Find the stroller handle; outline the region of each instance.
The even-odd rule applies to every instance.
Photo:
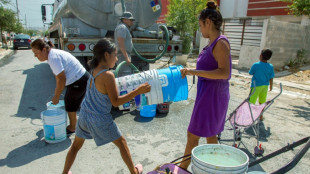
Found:
[[[280,83],[280,90],[279,94],[278,94],[271,100],[274,100],[279,97],[282,93],[283,89],[282,87],[282,83]]]

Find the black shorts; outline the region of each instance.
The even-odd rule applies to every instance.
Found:
[[[90,74],[86,71],[86,73],[78,80],[71,84],[67,86],[67,88],[64,99],[65,103],[65,108],[67,112],[74,112],[78,111],[79,108],[82,101],[83,101],[86,91],[87,86],[87,82],[89,78]]]

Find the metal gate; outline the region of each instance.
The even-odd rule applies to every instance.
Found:
[[[224,20],[222,28],[223,34],[228,37],[231,47],[231,55],[234,57],[239,57],[240,51],[242,45],[255,46],[260,46],[263,29],[264,20],[262,19],[224,19]]]

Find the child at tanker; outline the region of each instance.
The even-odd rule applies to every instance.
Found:
[[[84,143],[85,139],[94,139],[97,146],[100,146],[112,142],[119,148],[121,155],[131,174],[141,174],[143,169],[141,163],[134,166],[126,140],[121,134],[110,113],[112,105],[116,107],[129,101],[136,96],[150,91],[151,87],[148,83],[142,84],[138,88],[127,94],[122,96],[118,95],[114,74],[108,70],[109,68],[113,68],[118,59],[117,58],[117,50],[115,44],[105,39],[98,41],[93,50],[94,56],[89,64],[92,70],[91,72],[91,76],[88,81],[86,94],[81,106],[78,122],[76,128],[76,135],[74,141],[67,154],[65,165],[63,170],[63,174],[71,173],[69,170],[73,163],[79,150],[80,150]]]
[[[268,87],[269,85],[269,90],[272,91],[273,85],[274,70],[273,65],[267,62],[271,57],[273,52],[269,49],[265,49],[261,51],[260,57],[260,61],[253,64],[249,72],[250,75],[253,75],[252,79],[251,88],[251,93],[254,89],[254,84],[255,86],[255,91],[250,98],[250,103],[255,104],[258,98],[259,104],[261,104],[265,103],[267,98]],[[263,120],[263,116],[261,115],[259,120]]]

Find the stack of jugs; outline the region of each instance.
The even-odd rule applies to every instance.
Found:
[[[140,115],[147,117],[154,117],[156,114],[156,105],[161,103],[170,102],[175,102],[185,100],[187,100],[188,96],[188,87],[187,78],[181,78],[181,70],[184,66],[179,65],[175,66],[171,66],[167,68],[163,69],[145,71],[140,73],[130,75],[116,78],[116,82],[120,96],[128,93],[135,89],[143,83],[148,82],[151,86],[151,91],[145,94],[135,97],[135,103],[136,107],[140,109]],[[120,110],[129,109],[132,107],[129,102],[124,104],[119,107]]]
[[[41,112],[41,118],[43,123],[44,135],[45,141],[48,143],[57,143],[63,141],[67,138],[66,134],[67,118],[67,114],[65,110],[64,109],[64,101],[62,100],[61,99],[57,105],[52,104],[52,102],[47,102],[46,107],[47,105],[47,110]]]

